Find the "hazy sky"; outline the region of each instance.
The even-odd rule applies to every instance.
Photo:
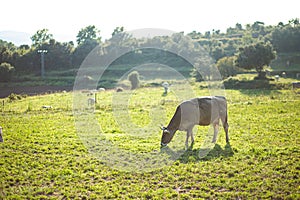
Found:
[[[101,32],[102,38],[109,38],[115,27],[120,26],[124,26],[126,30],[131,30],[143,28],[155,28],[168,29],[174,31],[182,31],[188,33],[194,30],[203,32],[214,29],[219,29],[223,32],[230,26],[234,27],[237,22],[243,25],[247,24],[251,24],[256,21],[263,21],[267,25],[277,25],[280,21],[287,23],[291,18],[300,18],[299,2],[295,0],[274,1],[254,0],[249,1],[235,0],[184,0],[180,1],[170,0],[149,0],[145,1],[141,0],[82,0],[80,1],[70,0],[1,0],[1,10],[0,31],[19,31],[28,33],[32,35],[39,29],[46,28],[53,34],[55,39],[59,41],[74,41],[79,30],[89,25],[95,25]]]

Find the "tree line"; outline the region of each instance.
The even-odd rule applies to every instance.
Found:
[[[152,39],[143,38],[139,39],[133,37],[125,31],[124,27],[117,27],[113,30],[111,38],[104,41],[102,41],[100,30],[93,25],[82,28],[78,33],[76,39],[76,46],[73,41],[67,42],[60,42],[55,39],[48,29],[39,30],[31,37],[32,45],[26,45],[16,46],[12,43],[0,40],[0,68],[5,68],[15,72],[15,74],[27,74],[40,75],[40,55],[37,50],[46,49],[45,62],[48,71],[75,69],[79,67],[87,55],[97,46],[104,47],[112,52],[115,46],[121,48],[130,47],[130,45],[151,46],[159,43],[162,47],[166,46],[178,49],[195,48],[187,42],[178,42],[182,38],[187,35],[195,42],[201,45],[209,54],[217,65],[224,78],[237,72],[236,67],[240,67],[248,69],[253,68],[259,72],[263,71],[264,66],[269,64],[271,60],[275,58],[276,53],[300,52],[300,31],[299,18],[290,20],[287,24],[280,22],[275,26],[267,26],[262,22],[257,21],[252,24],[248,24],[244,27],[238,23],[233,27],[229,27],[224,34],[219,30],[214,30],[203,33],[194,31],[185,35],[182,33],[177,33],[169,37],[156,37]],[[142,55],[134,52],[116,60],[113,64],[117,65],[128,64],[136,64],[150,62],[158,62],[176,66],[188,65],[184,60],[175,55],[169,54],[164,57],[160,56],[161,50],[154,49],[143,51]],[[3,69],[0,69],[0,74],[3,74]],[[259,61],[256,60],[260,57]]]

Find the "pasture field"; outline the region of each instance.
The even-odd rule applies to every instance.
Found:
[[[224,130],[220,128],[218,139],[214,147],[205,158],[198,158],[200,146],[209,127],[201,127],[197,129],[194,146],[182,154],[182,156],[171,164],[150,172],[131,172],[119,170],[105,164],[90,153],[79,138],[74,124],[73,101],[73,93],[60,93],[27,97],[12,101],[1,99],[0,114],[0,124],[3,128],[4,138],[4,143],[0,143],[0,199],[191,199],[195,198],[228,199],[300,199],[300,193],[300,95],[290,90],[226,90],[226,95],[228,102],[230,144],[226,144]],[[180,102],[172,92],[166,96],[162,96],[163,88],[142,88],[131,93],[128,109],[131,121],[141,127],[151,125],[149,129],[152,135],[146,139],[131,136],[138,133],[138,129],[133,129],[133,133],[126,134],[131,127],[126,127],[126,119],[122,124],[116,121],[113,111],[112,98],[115,92],[111,90],[98,93],[94,113],[106,138],[127,151],[137,152],[148,151],[159,151],[161,134],[159,124],[151,123],[150,116],[154,107],[166,110],[165,118],[161,118],[161,123],[166,125]],[[207,91],[200,90],[195,87],[198,96],[209,95]],[[173,140],[186,133],[177,132]],[[51,109],[43,109],[42,105],[52,105]]]

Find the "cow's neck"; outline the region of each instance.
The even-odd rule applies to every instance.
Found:
[[[174,135],[179,128],[178,124],[172,124],[172,120],[167,127],[167,130],[171,133],[169,134]]]
[[[181,120],[181,110],[180,106],[178,106],[175,113],[172,118],[167,127],[167,128],[172,135],[176,134],[175,133],[179,128]]]

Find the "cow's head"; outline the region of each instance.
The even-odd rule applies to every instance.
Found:
[[[168,128],[164,127],[161,127],[162,132],[163,130],[161,141],[161,147],[167,146],[167,145],[171,140],[173,136],[173,135]]]

